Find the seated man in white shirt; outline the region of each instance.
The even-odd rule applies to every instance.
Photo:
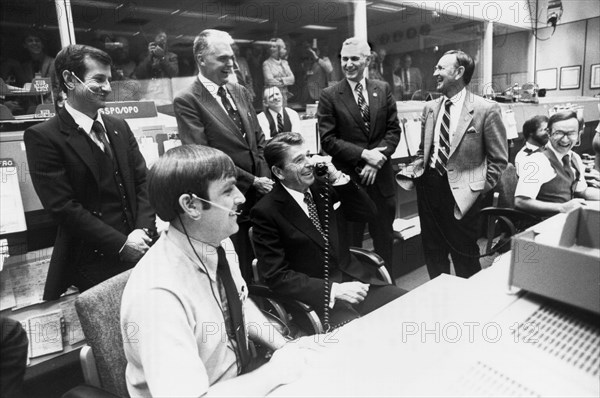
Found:
[[[267,140],[272,138],[278,134],[284,132],[300,132],[300,119],[298,113],[292,109],[283,106],[283,97],[278,87],[269,87],[264,89],[263,98],[264,111],[257,116],[262,130]]]
[[[514,161],[517,172],[517,174],[522,174],[521,169],[527,169],[527,164],[528,156],[546,145],[548,141],[548,133],[547,129],[548,119],[545,115],[536,115],[526,121],[523,125],[523,135],[525,140],[525,144],[517,154]]]
[[[238,208],[246,200],[236,186],[236,169],[232,160],[218,149],[196,145],[186,145],[171,149],[154,164],[149,177],[149,201],[162,219],[171,224],[133,270],[123,293],[121,311],[122,330],[135,330],[135,336],[124,339],[124,349],[127,360],[126,381],[129,394],[136,397],[198,397],[206,395],[235,396],[263,396],[279,385],[286,384],[298,378],[315,343],[304,338],[291,345],[273,328],[247,295],[246,284],[241,276],[237,256],[229,236],[238,230]],[[255,370],[248,343],[248,338],[276,351],[269,362]]]
[[[583,128],[583,119],[578,120],[576,111],[562,111],[551,116],[548,123],[549,143],[538,152],[531,154],[526,162],[531,171],[524,169],[519,177],[515,193],[515,208],[541,216],[550,216],[562,212],[567,212],[585,205],[585,200],[600,201],[600,189],[587,186],[584,175],[584,167],[580,156],[571,150],[579,142]]]

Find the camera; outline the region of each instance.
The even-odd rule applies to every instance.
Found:
[[[323,162],[319,162],[314,165],[314,172],[318,177],[322,177],[328,174],[328,166],[327,164]]]

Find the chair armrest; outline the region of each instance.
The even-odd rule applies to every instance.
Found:
[[[320,319],[317,314],[311,306],[298,300],[284,296],[272,291],[268,286],[260,284],[249,284],[248,288],[250,295],[257,297],[263,298],[270,301],[271,304],[276,310],[281,318],[284,311],[287,319],[287,313],[301,314],[307,318],[314,332],[318,334],[323,333],[324,329]]]
[[[499,217],[502,216],[515,221],[528,221],[537,222],[541,221],[540,217],[531,214],[520,210],[510,208],[494,207],[487,207],[482,209],[481,210],[481,214],[485,216]]]
[[[381,278],[386,282],[390,284],[394,284],[385,266],[385,262],[379,255],[374,252],[362,248],[354,247],[350,247],[350,252],[353,254],[365,265],[377,268]]]
[[[95,387],[101,388],[101,384],[95,361],[94,355],[92,349],[89,345],[85,344],[81,349],[79,357],[80,357],[80,363],[85,382],[89,385]]]
[[[71,389],[61,396],[64,398],[119,398],[119,397],[109,392],[93,386],[87,385],[80,385]]]

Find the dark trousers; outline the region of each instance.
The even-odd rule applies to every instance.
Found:
[[[81,257],[78,265],[74,270],[73,284],[77,287],[80,293],[85,291],[135,266],[137,262],[128,262],[120,261],[119,256],[111,256],[105,255],[101,256],[96,253],[87,252],[87,254]]]
[[[430,168],[417,183],[418,207],[421,226],[421,236],[426,264],[431,280],[443,273],[450,274],[450,268],[449,254],[451,255],[457,276],[468,278],[481,270],[479,259],[479,248],[477,244],[480,228],[480,219],[481,195],[462,219],[458,220],[454,217],[455,201],[450,188],[447,175],[441,176],[434,170]]]
[[[330,325],[334,327],[343,324],[367,314],[407,293],[405,290],[401,289],[394,285],[370,285],[367,295],[363,301],[356,305],[340,300],[336,301],[334,307],[329,309]],[[314,309],[323,321],[324,311],[324,306]],[[349,282],[355,280],[344,274],[342,282]]]
[[[394,280],[392,272],[393,264],[393,224],[395,216],[395,196],[384,197],[376,186],[372,185],[366,188],[366,190],[377,209],[376,221],[372,222],[368,224],[370,235],[373,241],[374,250],[385,262],[386,267]],[[349,232],[351,236],[350,241],[353,246],[362,247],[363,238],[365,223],[351,222]]]
[[[19,322],[9,318],[1,317],[0,323],[0,396],[10,398],[23,397],[23,378],[25,373],[28,353],[28,339],[26,333]]]

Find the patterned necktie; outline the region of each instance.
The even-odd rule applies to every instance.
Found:
[[[573,173],[570,164],[570,156],[567,154],[562,157],[562,163],[565,171],[569,178],[572,179],[573,177]]]
[[[92,126],[92,130],[95,134],[98,139],[103,145],[103,150],[106,155],[111,159],[113,159],[113,155],[111,147],[107,139],[105,130],[101,123],[97,120],[95,120]]]
[[[221,99],[223,106],[235,124],[238,128],[239,132],[244,136],[243,125],[240,117],[238,111],[234,109],[227,97],[226,91],[223,86],[220,86],[217,92]]]
[[[316,228],[323,237],[324,239],[326,238],[319,219],[316,206],[311,194],[307,190],[304,194],[304,201],[307,205],[309,213],[309,217],[311,221]]]
[[[449,157],[450,149],[449,127],[450,125],[450,107],[453,103],[449,100],[447,100],[444,107],[444,112],[441,125],[440,126],[439,147],[437,160],[435,166],[435,167],[439,174],[443,176],[446,172],[446,165]]]
[[[365,124],[367,131],[370,131],[370,124],[369,105],[367,104],[362,92],[363,88],[361,84],[362,83],[358,83],[355,88],[356,94],[357,92],[358,104],[361,112],[362,118]]]
[[[284,128],[283,119],[281,113],[277,113],[277,133],[282,133]]]
[[[233,280],[228,262],[223,248],[220,245],[217,249],[218,258],[217,269],[217,276],[220,282],[218,283],[219,291],[223,305],[223,314],[228,337],[233,342],[237,358],[240,363],[238,370],[241,373],[250,360],[250,355],[244,322],[242,303],[239,296],[237,288]]]

